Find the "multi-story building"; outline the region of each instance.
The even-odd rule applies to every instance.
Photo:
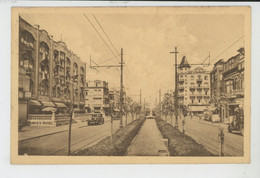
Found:
[[[238,108],[244,108],[244,56],[245,58],[244,48],[241,48],[238,50],[238,54],[230,58],[225,62],[224,67],[223,75],[224,85],[225,99],[226,97],[227,102],[225,110],[225,116],[228,117],[234,115],[235,115],[235,109]]]
[[[224,89],[223,73],[224,63],[225,63],[223,59],[221,59],[215,63],[214,66],[213,70],[210,73],[210,81],[211,93],[211,97],[213,98],[215,97],[219,98],[222,93],[223,93]]]
[[[109,113],[109,95],[108,82],[97,80],[93,81],[89,81],[86,83],[85,94],[85,106],[87,113],[91,113],[95,112],[100,113],[105,113],[105,115],[108,115]]]
[[[84,89],[86,74],[86,64],[82,62],[78,56],[68,49],[65,43],[61,41],[55,42],[50,34],[47,31],[43,30],[38,26],[33,26],[23,19],[24,18],[19,17],[19,117],[19,121],[25,123],[29,114],[42,114],[42,109],[46,107],[55,107],[59,113],[63,113],[67,111],[70,105],[74,104],[74,108],[79,108],[84,109]]]
[[[184,105],[188,106],[190,111],[194,114],[199,114],[203,113],[204,109],[209,105],[210,95],[210,72],[205,70],[201,67],[196,67],[196,68],[192,70],[185,56],[184,56],[178,68],[178,76],[177,87],[178,91],[177,93],[178,101],[178,105]]]
[[[113,90],[109,90],[109,98],[110,104],[113,108],[115,110],[119,110],[120,108],[120,91],[116,90],[111,89]]]

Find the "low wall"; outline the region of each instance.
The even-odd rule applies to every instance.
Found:
[[[69,123],[69,115],[65,114],[60,115],[50,114],[29,114],[28,117],[28,124],[31,126],[54,126],[65,125]]]

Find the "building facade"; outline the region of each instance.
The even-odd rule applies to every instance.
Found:
[[[223,75],[225,99],[227,100],[225,111],[225,116],[227,117],[235,115],[236,109],[237,108],[245,109],[244,108],[244,61],[245,55],[244,48],[240,48],[238,51],[238,54],[230,58],[225,62],[224,67]]]
[[[204,110],[205,109],[209,106],[210,94],[210,72],[200,67],[196,67],[196,68],[192,70],[185,56],[184,56],[178,68],[178,76],[177,87],[178,91],[177,95],[178,99],[178,105],[184,105],[188,107],[190,111],[194,114],[202,114]]]
[[[23,19],[24,18],[19,17],[19,118],[20,122],[25,123],[29,114],[42,114],[42,109],[46,107],[53,107],[57,109],[57,112],[66,113],[71,105],[74,104],[74,108],[79,108],[84,109],[84,95],[85,91],[84,90],[86,74],[86,64],[82,62],[78,56],[68,49],[65,43],[61,41],[55,42],[50,34],[47,31],[43,30],[38,26],[33,26]]]
[[[106,115],[110,114],[109,113],[109,95],[108,82],[97,80],[93,81],[89,81],[86,83],[85,94],[85,106],[87,113],[103,113]]]
[[[225,63],[223,59],[221,59],[215,63],[214,66],[213,70],[210,73],[210,81],[211,93],[211,97],[214,98],[214,97],[219,98],[222,93],[223,95],[224,89],[224,82],[223,77],[224,63]]]
[[[120,91],[116,90],[109,90],[109,98],[110,106],[115,110],[119,111],[120,107]]]

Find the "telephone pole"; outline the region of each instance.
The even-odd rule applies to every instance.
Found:
[[[175,100],[174,104],[175,108],[175,127],[178,128],[178,97],[177,99],[178,95],[177,84],[178,80],[177,67],[177,53],[178,55],[177,47],[175,47],[175,51],[174,52],[170,52],[170,53],[174,53],[175,55],[175,96],[174,94],[175,98],[174,96]]]
[[[121,63],[120,69],[121,67],[121,72],[120,87],[120,128],[123,128],[123,123],[122,118],[123,120],[122,116],[123,118],[123,48],[121,48],[121,61],[120,65]]]
[[[159,110],[160,120],[161,118],[161,88],[159,91]]]
[[[123,113],[123,101],[124,103],[123,98],[123,69],[124,65],[123,60],[123,48],[121,48],[121,62],[119,64],[121,65],[100,65],[96,64],[93,60],[90,59],[90,67],[91,69],[102,68],[102,67],[105,68],[111,68],[115,67],[116,68],[120,67],[121,71],[120,84],[120,128],[123,128],[123,123],[122,119]],[[91,62],[94,62],[95,66],[94,65],[93,67]]]
[[[140,91],[140,108],[142,105],[142,99],[141,88]]]

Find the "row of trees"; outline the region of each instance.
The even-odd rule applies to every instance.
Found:
[[[123,111],[123,115],[127,116],[126,117],[131,114],[132,118],[133,121],[134,117],[135,114],[137,118],[137,113],[138,115],[141,111],[141,106],[135,101],[130,97],[126,97],[125,102],[124,100]],[[120,113],[119,110],[119,108],[115,108],[115,106],[111,105],[110,115],[113,117],[118,117]]]
[[[161,112],[162,112],[161,114],[166,118],[166,122],[169,115],[171,120],[172,120],[172,118],[173,114],[174,116],[175,109],[174,94],[172,93],[165,93],[163,100],[159,105],[159,107],[161,103]],[[178,112],[185,116],[188,114],[188,107],[185,105],[179,105],[178,108]]]

